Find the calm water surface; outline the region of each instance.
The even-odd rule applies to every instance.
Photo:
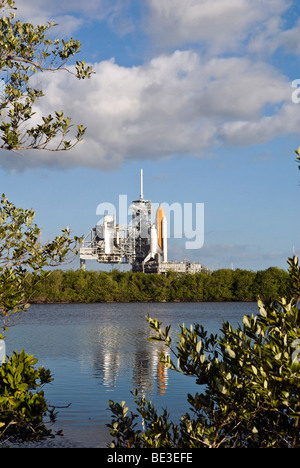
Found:
[[[145,318],[147,314],[160,320],[165,325],[171,324],[173,336],[178,330],[178,323],[188,325],[200,322],[209,333],[218,333],[224,320],[234,325],[241,322],[245,314],[257,313],[257,303],[133,303],[131,304],[80,304],[32,305],[19,323],[7,332],[6,339],[7,354],[11,355],[15,349],[32,354],[39,360],[38,365],[49,368],[54,378],[53,382],[45,386],[45,392],[48,402],[57,407],[71,406],[58,409],[59,414],[53,430],[63,429],[64,436],[52,439],[41,445],[55,447],[106,447],[111,440],[106,424],[110,422],[109,399],[119,402],[125,400],[130,409],[134,410],[133,398],[130,392],[136,388],[155,404],[157,408],[167,408],[174,420],[189,409],[186,400],[186,394],[199,391],[193,378],[185,377],[178,373],[164,369],[159,362],[159,354],[163,351],[162,344],[146,341],[152,333]]]

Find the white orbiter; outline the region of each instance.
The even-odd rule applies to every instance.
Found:
[[[167,220],[163,208],[159,205],[156,215],[155,223],[151,226],[150,239],[150,251],[146,258],[145,258],[144,262],[146,262],[153,258],[154,259],[158,255],[163,257],[163,262],[167,262]]]

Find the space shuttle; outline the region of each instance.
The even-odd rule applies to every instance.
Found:
[[[145,263],[151,259],[155,259],[158,257],[159,261],[162,255],[163,262],[167,262],[167,220],[163,208],[159,206],[156,213],[155,221],[151,227],[150,234],[150,250],[147,256],[144,261]]]

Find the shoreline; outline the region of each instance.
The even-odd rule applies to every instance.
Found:
[[[112,271],[113,272],[75,271],[71,270],[67,271],[57,270],[42,279],[36,284],[31,284],[29,274],[27,286],[28,296],[28,303],[44,304],[59,303],[129,303],[133,302],[144,303],[223,302],[255,302],[259,298],[266,300],[270,298],[283,297],[288,280],[288,272],[271,267],[267,270],[255,273],[250,271],[242,270],[218,270],[210,274],[200,273],[181,275],[169,274],[165,275]]]
[[[218,299],[212,300],[190,300],[186,299],[178,300],[160,300],[162,301],[154,300],[148,300],[140,301],[136,300],[128,301],[123,300],[105,301],[77,301],[73,300],[51,301],[46,299],[44,300],[39,300],[29,301],[29,305],[33,305],[66,304],[115,304],[113,303],[119,304],[123,304],[138,303],[142,304],[153,303],[168,303],[172,304],[177,303],[231,303],[229,302],[239,303],[237,302],[248,303],[257,302],[258,299],[252,299],[254,300],[248,299],[243,300],[241,299],[233,299],[223,300],[225,299],[217,300]]]

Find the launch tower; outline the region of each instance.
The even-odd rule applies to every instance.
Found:
[[[161,205],[157,210],[154,223],[151,226],[151,200],[144,200],[143,187],[143,171],[141,168],[140,181],[140,195],[139,199],[132,202],[131,209],[132,214],[129,226],[122,226],[116,223],[115,216],[109,215],[104,215],[102,223],[95,226],[84,239],[81,245],[79,253],[81,269],[85,269],[85,264],[86,260],[95,260],[100,263],[107,264],[132,264],[132,272],[159,273],[165,273],[171,270],[180,273],[189,272],[194,273],[203,269],[201,263],[175,262],[168,262],[167,225],[167,220]]]
[[[143,263],[148,253],[150,247],[151,237],[151,200],[145,200],[143,194],[143,171],[141,168],[140,183],[140,198],[133,201],[131,206],[132,216],[132,234],[134,238],[133,245],[134,243],[134,258],[132,263],[132,267],[133,271],[144,271],[143,267]]]

